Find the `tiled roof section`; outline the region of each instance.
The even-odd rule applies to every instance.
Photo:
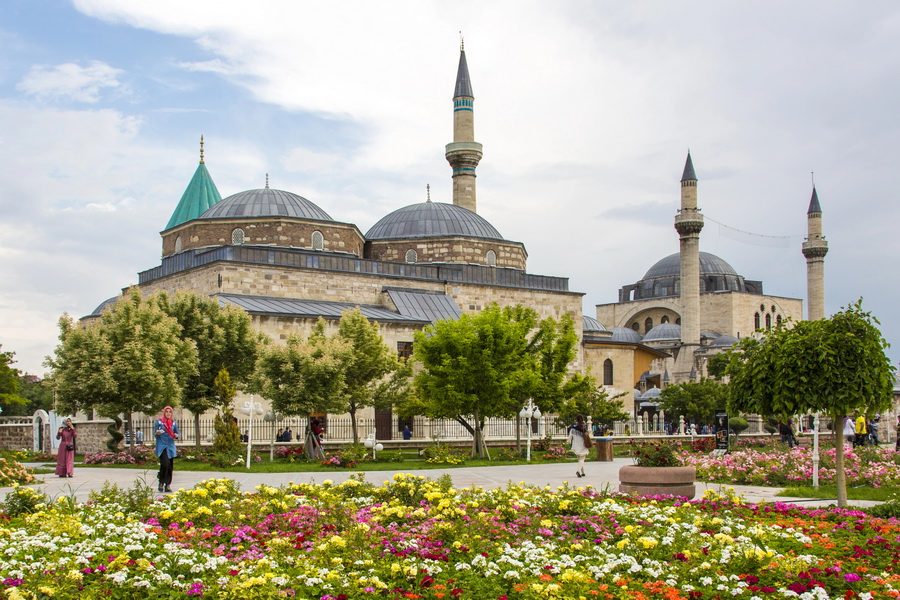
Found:
[[[427,324],[431,320],[407,316],[380,306],[372,305],[362,305],[353,303],[259,296],[232,294],[216,294],[220,306],[231,304],[242,308],[251,314],[278,316],[315,318],[321,316],[327,319],[339,319],[344,311],[358,306],[362,314],[371,320],[382,322],[396,322],[416,324]]]
[[[812,193],[808,210],[808,214],[821,213],[821,209],[815,187],[813,187]]]
[[[252,217],[281,216],[323,221],[333,221],[330,215],[306,198],[290,192],[269,188],[244,191],[230,196],[203,213],[199,218],[206,219],[214,219],[232,217]]]
[[[174,211],[165,229],[167,230],[178,225],[197,218],[210,208],[223,200],[204,163],[201,162]]]
[[[366,239],[397,239],[454,236],[476,237],[491,239],[503,239],[501,235],[489,222],[479,215],[463,207],[451,204],[431,202],[427,202],[403,207],[387,215],[377,222],[366,234]]]
[[[690,151],[688,153],[681,181],[687,181],[692,180],[696,181],[697,179],[692,162]]]
[[[388,293],[401,315],[421,320],[427,320],[433,323],[442,320],[456,320],[461,316],[462,312],[457,304],[451,297],[444,294],[405,291],[389,288]]]
[[[454,98],[459,97],[470,97],[474,98],[465,54],[465,50],[461,50],[457,76],[454,95]]]

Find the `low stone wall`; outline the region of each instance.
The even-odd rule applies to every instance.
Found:
[[[0,448],[7,450],[34,450],[34,420],[30,417],[7,417],[0,420]],[[45,439],[49,442],[46,430],[44,433]],[[47,429],[46,422],[43,429]]]
[[[108,451],[106,443],[110,436],[106,428],[114,422],[107,419],[95,419],[97,420],[72,421],[77,433],[76,444],[78,454],[89,453],[104,452]],[[124,447],[122,443],[119,447]]]

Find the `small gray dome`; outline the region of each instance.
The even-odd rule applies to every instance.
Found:
[[[587,315],[583,315],[583,333],[610,333],[610,331],[606,328],[597,320]]]
[[[233,217],[260,217],[279,216],[321,221],[334,221],[329,215],[315,204],[299,195],[286,191],[268,188],[240,192],[230,196],[215,204],[200,215],[199,219],[215,219]]]
[[[660,398],[661,390],[657,387],[653,387],[645,392],[640,399],[645,400],[656,399]]]
[[[639,343],[642,341],[642,337],[638,332],[626,327],[616,327],[611,330],[612,334],[612,341],[626,342],[631,343]]]
[[[739,340],[735,337],[728,335],[721,335],[713,341],[710,345],[710,347],[725,348],[730,348],[733,344],[738,343]]]
[[[700,252],[700,275],[738,275],[732,266],[720,257],[706,252]],[[680,276],[680,253],[674,253],[660,260],[647,271],[643,278],[644,280],[672,276]]]
[[[654,327],[644,335],[643,342],[645,343],[653,341],[657,342],[662,341],[673,341],[681,339],[681,326],[673,323],[663,323]]]
[[[465,208],[451,204],[441,203],[426,202],[401,208],[387,215],[380,220],[367,232],[365,237],[370,240],[387,239],[421,238],[451,236],[473,237],[503,240],[501,234],[484,218]]]
[[[118,296],[114,296],[104,301],[94,309],[94,311],[88,316],[91,317],[101,316],[104,311],[108,308],[116,304],[119,298]]]

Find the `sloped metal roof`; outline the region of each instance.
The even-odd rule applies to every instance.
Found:
[[[808,214],[818,213],[822,212],[821,208],[815,187],[813,187],[812,193],[808,210]]]
[[[454,95],[454,98],[459,97],[473,97],[472,87],[466,60],[465,51],[461,49],[457,76]]]
[[[216,296],[221,306],[230,304],[238,306],[251,314],[278,316],[316,318],[320,316],[327,319],[339,319],[344,311],[358,306],[361,313],[368,319],[381,322],[395,322],[417,324],[428,324],[430,320],[401,314],[381,306],[356,304],[347,302],[339,302],[233,294],[217,294]]]
[[[387,290],[391,299],[397,307],[401,315],[421,320],[427,320],[433,323],[442,320],[457,320],[462,314],[461,309],[451,297],[444,294],[438,294],[406,291],[394,289]]]
[[[690,151],[687,156],[682,178],[681,182],[682,181],[697,180],[697,179],[692,162]]]

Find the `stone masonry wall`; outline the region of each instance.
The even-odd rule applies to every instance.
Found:
[[[490,240],[485,240],[460,237],[421,240],[387,241],[371,241],[367,242],[366,258],[395,262],[406,262],[406,254],[409,249],[417,252],[417,262],[422,263],[440,262],[449,263],[463,263],[487,265],[487,252],[493,250],[496,255],[496,266],[525,270],[527,254],[521,244]]]

